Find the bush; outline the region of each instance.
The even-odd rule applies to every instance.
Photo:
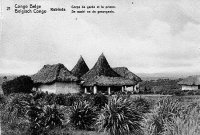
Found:
[[[150,112],[150,103],[147,99],[140,97],[138,99],[137,97],[134,101],[134,105],[135,104],[138,111],[142,113],[146,113]]]
[[[44,101],[49,105],[53,105],[55,102],[56,94],[52,93],[50,94],[46,94],[44,98]]]
[[[66,94],[66,104],[64,105],[69,106],[73,106],[74,104],[75,103],[83,100],[83,97],[81,95],[77,95],[73,94],[73,95],[69,93],[70,94]]]
[[[95,106],[100,109],[103,108],[107,103],[108,105],[108,97],[107,96],[100,93],[101,94],[96,94],[94,98],[94,106]]]
[[[97,121],[97,125],[99,129],[99,131],[106,131],[112,135],[116,135],[129,134],[131,133],[136,134],[142,134],[141,126],[140,122],[141,122],[143,118],[143,114],[141,112],[137,111],[137,109],[133,103],[133,102],[126,98],[120,97],[117,96],[117,97],[112,98],[110,102],[104,107],[98,117]]]
[[[56,106],[57,105],[43,105],[37,102],[35,102],[33,101],[30,105],[29,110],[28,108],[27,114],[29,118],[30,124],[31,125],[28,131],[31,135],[39,135],[46,134],[49,129],[52,129],[56,127],[61,127],[62,125],[62,120],[64,120],[63,114],[59,112]]]
[[[65,105],[63,106],[68,105],[66,103],[67,99],[66,95],[62,94],[57,94],[59,95],[56,95],[55,99],[55,103],[59,105]]]
[[[180,102],[176,99],[169,97],[171,98],[164,98],[159,101],[158,102],[154,107],[154,108],[150,114],[148,114],[146,118],[147,118],[145,125],[148,126],[143,130],[145,131],[149,131],[147,132],[152,133],[156,135],[158,134],[158,135],[162,134],[165,130],[165,124],[168,123],[172,123],[174,121],[174,117],[179,117],[181,114],[182,109],[181,106],[182,106]]]
[[[29,94],[11,94],[6,98],[8,98],[7,101],[5,108],[4,108],[7,113],[8,113],[7,116],[8,118],[21,117],[25,117],[26,111],[30,102],[32,98]]]
[[[0,94],[0,110],[2,110],[2,109],[5,105],[6,101],[6,97],[2,94]]]
[[[1,109],[1,127],[3,134],[8,135],[14,135],[23,134],[25,135],[27,130],[29,126],[29,123],[26,117],[26,111],[28,107],[28,105],[31,99],[31,96],[27,94],[10,94],[7,98],[5,102],[3,107]]]
[[[107,103],[108,105],[108,97],[105,95],[101,93],[96,93],[98,94],[90,95],[86,96],[87,99],[86,100],[90,102],[92,106],[96,107],[99,112]]]
[[[174,95],[179,96],[184,96],[184,94],[185,96],[184,91],[178,90],[179,91],[175,91]]]
[[[33,93],[33,98],[35,101],[38,100],[43,100],[47,94],[43,92],[41,92],[37,91]]]
[[[22,76],[18,77],[14,79],[3,83],[2,86],[3,91],[5,95],[9,95],[11,93],[31,93],[32,91],[33,86],[34,84],[31,78],[32,77],[26,76]]]
[[[75,129],[86,130],[91,130],[92,128],[92,126],[95,122],[97,114],[96,115],[95,108],[90,105],[87,101],[78,101],[80,102],[76,102],[71,108],[71,111],[70,122]]]
[[[200,90],[196,90],[195,93],[195,95],[200,95]]]

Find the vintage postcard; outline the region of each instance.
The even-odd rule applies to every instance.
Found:
[[[0,121],[0,134],[5,135],[118,135],[196,135],[200,134],[199,120],[200,92],[200,0],[194,0],[74,0],[0,0],[0,110],[1,114]]]

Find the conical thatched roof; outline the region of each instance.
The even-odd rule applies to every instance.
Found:
[[[178,83],[178,84],[183,85],[200,85],[200,76],[190,76],[186,78],[179,82]]]
[[[101,76],[101,75],[109,77],[120,77],[120,75],[115,72],[110,66],[105,57],[103,53],[102,53],[95,64],[94,67],[85,74],[82,77],[83,80],[87,80],[95,77],[96,76]]]
[[[132,86],[136,84],[136,82],[129,79],[121,78],[123,77],[111,77],[100,75],[102,76],[95,76],[95,77],[88,80],[83,83],[83,86],[92,86],[96,85],[101,86]]]
[[[60,64],[48,65],[44,65],[42,69],[35,74],[30,77],[33,79],[34,83],[39,83],[44,84],[58,82],[74,82],[78,81],[78,78],[71,74],[71,73],[64,65],[59,63]]]
[[[80,77],[89,71],[89,69],[82,56],[81,56],[77,63],[71,71],[72,74],[77,77]]]
[[[130,79],[137,82],[137,83],[142,81],[141,78],[136,75],[130,71],[129,71],[127,67],[117,67],[113,68],[114,71],[123,77],[127,79]]]

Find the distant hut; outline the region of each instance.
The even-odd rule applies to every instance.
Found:
[[[79,78],[89,71],[89,69],[82,56],[81,56],[77,63],[71,71],[71,73],[75,76]]]
[[[46,91],[50,93],[77,93],[80,91],[80,87],[77,82],[79,81],[78,78],[71,74],[71,73],[64,65],[59,63],[60,64],[48,65],[44,65],[44,67],[39,71],[35,74],[31,76],[35,84],[36,89],[40,90],[45,92]]]
[[[126,88],[127,90],[131,91],[135,90],[133,91],[138,91],[139,87],[139,82],[143,81],[141,79],[141,78],[136,75],[130,71],[129,71],[127,67],[116,67],[112,69],[122,77],[126,78],[127,79],[134,80],[132,81],[136,82],[136,85],[134,87],[130,87]]]
[[[90,92],[97,93],[98,91],[102,91],[100,92],[111,94],[111,92],[122,91],[124,91],[125,87],[128,86],[133,86],[137,83],[135,81],[128,79],[122,77],[113,70],[110,66],[105,57],[103,53],[102,53],[98,59],[94,67],[81,77],[85,82],[83,84],[84,89],[85,87],[85,92]]]
[[[182,88],[180,89],[185,90],[196,90],[200,89],[200,76],[190,76],[186,78],[179,82],[178,81],[179,86],[180,84]]]

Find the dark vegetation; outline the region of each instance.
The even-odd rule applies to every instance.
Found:
[[[1,112],[2,127],[3,135],[16,135],[14,134],[23,135],[47,135],[60,132],[66,131],[65,134],[70,133],[77,130],[98,132],[106,129],[105,131],[113,135],[123,133],[130,133],[138,131],[142,131],[140,122],[143,118],[144,110],[148,109],[148,102],[144,99],[128,100],[126,96],[118,97],[120,96],[112,97],[108,97],[100,93],[92,95],[68,94],[58,94],[58,95],[41,92],[36,92],[31,94],[23,93],[15,93],[5,96],[1,95],[0,99],[1,101]],[[125,129],[123,129],[122,125],[120,126],[121,123],[126,124],[129,126]],[[118,126],[115,132],[112,130],[116,128]],[[140,104],[141,104],[140,110],[139,108]],[[144,101],[144,104],[141,103]]]
[[[140,83],[140,91],[146,93],[164,93],[165,91],[172,90],[179,90],[181,89],[180,85],[177,84],[178,82],[182,80],[182,79],[173,80],[167,79],[160,79],[156,80],[144,81]]]
[[[7,76],[0,74],[0,94],[4,94],[3,93],[2,87],[1,87],[4,81],[5,81],[5,77],[8,82],[8,80],[12,80],[18,76],[14,75],[5,75]]]
[[[111,135],[131,134],[144,135],[180,135],[180,132],[189,134],[184,135],[198,135],[200,131],[198,124],[200,123],[199,103],[198,99],[194,99],[189,102],[184,101],[179,97],[168,97],[161,98],[156,101],[153,101],[147,98],[137,97],[139,98],[132,98],[132,96],[124,94],[112,96],[106,96],[100,93],[94,95],[66,94],[58,94],[58,95],[39,92],[29,94],[27,93],[15,93],[5,96],[1,95],[0,100],[2,135],[73,135],[77,134],[84,135],[92,135],[105,134],[105,132]]]
[[[158,94],[169,95],[167,94],[172,95],[176,93],[176,92],[181,90],[181,86],[177,84],[179,83],[178,82],[182,80],[182,79],[173,80],[167,79],[157,79],[159,80],[154,80],[144,81],[140,83],[140,94]]]
[[[32,89],[34,84],[31,78],[32,77],[26,76],[21,76],[19,77],[18,77],[12,80],[3,82],[2,87],[3,93],[6,95],[13,93],[21,93],[19,92],[27,93],[31,93]]]

